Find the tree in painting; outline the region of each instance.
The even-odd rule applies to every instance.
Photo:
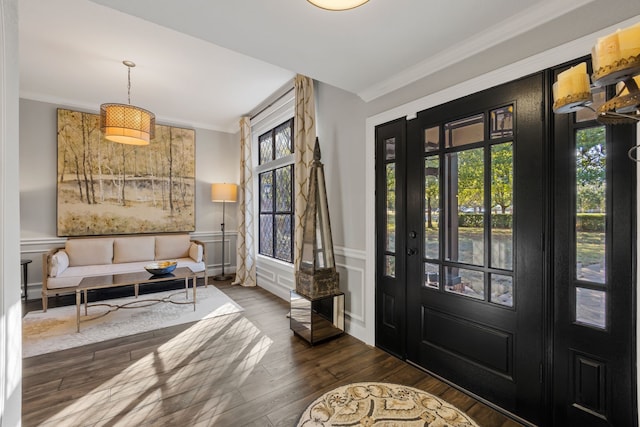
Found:
[[[157,125],[155,139],[147,146],[134,146],[115,143],[104,139],[99,129],[99,115],[59,109],[57,134],[58,144],[58,169],[57,176],[58,198],[58,236],[69,236],[191,231],[195,230],[195,160],[195,131],[188,129]]]

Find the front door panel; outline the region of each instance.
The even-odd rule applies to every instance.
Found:
[[[542,420],[542,399],[541,368],[543,363],[542,318],[542,296],[544,281],[545,172],[542,103],[543,75],[531,77],[492,89],[422,112],[407,125],[407,253],[413,255],[407,257],[407,358],[414,362],[532,422]]]

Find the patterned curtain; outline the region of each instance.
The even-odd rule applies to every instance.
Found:
[[[296,75],[294,84],[295,92],[295,114],[294,119],[295,139],[295,226],[294,263],[296,272],[299,267],[303,238],[303,217],[307,204],[308,182],[310,165],[313,160],[313,151],[316,135],[316,122],[314,92],[313,80],[307,76]]]
[[[256,261],[254,251],[254,233],[253,192],[253,179],[251,149],[251,138],[250,117],[243,117],[240,121],[240,136],[241,140],[240,161],[240,184],[238,187],[238,224],[237,247],[237,260],[236,275],[233,284],[239,284],[243,286],[256,286]]]

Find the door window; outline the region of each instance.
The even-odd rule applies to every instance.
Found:
[[[513,224],[514,146],[513,129],[514,105],[510,104],[424,130],[424,196],[425,200],[424,287],[438,291],[456,294],[498,305],[512,307],[514,290],[513,265]]]

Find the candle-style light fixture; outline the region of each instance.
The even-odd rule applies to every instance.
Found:
[[[328,10],[336,11],[340,11],[352,9],[360,6],[369,1],[367,0],[306,0],[310,3],[320,8]]]
[[[559,74],[556,82],[553,86],[553,92],[554,100],[553,109],[555,113],[570,113],[583,108],[588,108],[597,113],[597,120],[604,124],[615,124],[632,123],[640,120],[640,114],[638,110],[640,103],[640,92],[639,88],[640,78],[640,22],[630,27],[618,30],[612,34],[599,38],[592,50],[592,65],[593,71],[590,82],[587,72],[587,63],[583,62]],[[591,106],[592,101],[591,88],[608,86],[616,84],[616,96],[603,104],[595,111]]]
[[[126,60],[122,63],[127,67],[128,73],[128,104],[110,103],[101,104],[100,109],[100,127],[106,139],[119,143],[134,145],[148,145],[150,141],[155,135],[155,115],[151,112],[145,109],[131,105],[130,96],[131,81],[130,77],[131,69],[136,65],[131,61]]]

